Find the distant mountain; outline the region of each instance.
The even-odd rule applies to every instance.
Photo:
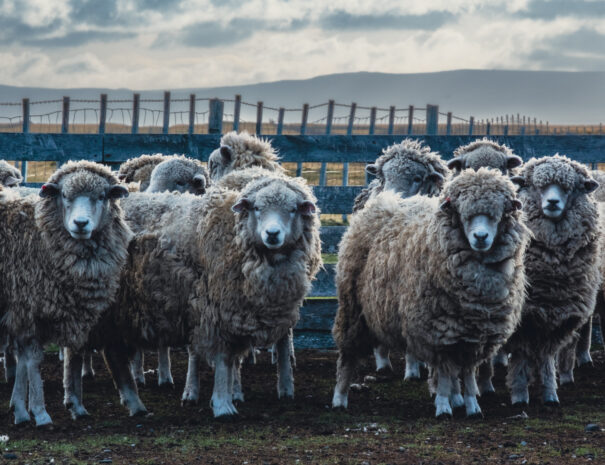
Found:
[[[406,108],[411,104],[422,108],[428,103],[439,105],[440,112],[452,111],[454,115],[468,119],[471,114],[479,119],[517,113],[560,124],[593,124],[605,121],[605,72],[512,71],[502,70],[459,70],[436,73],[392,74],[366,72],[335,74],[300,80],[291,80],[236,86],[171,90],[173,99],[186,98],[193,92],[199,97],[233,98],[234,94],[241,94],[244,101],[255,104],[258,100],[270,107],[300,108],[303,103],[318,104],[333,99],[338,103],[348,104],[353,101],[362,106],[369,106]],[[21,98],[28,97],[33,101],[58,99],[67,94],[73,99],[98,99],[100,93],[108,93],[110,99],[131,99],[133,90],[88,88],[72,89],[56,89],[0,86],[0,102],[19,102]],[[0,106],[0,116],[14,116],[20,113],[20,107]],[[140,91],[142,99],[162,99],[162,90]],[[242,118],[254,119],[255,111],[253,107],[243,106]],[[313,110],[309,117],[310,122],[325,115],[325,108]],[[173,104],[172,111],[188,110],[188,103]],[[141,106],[157,110],[161,108],[161,104],[150,102]],[[277,113],[267,110],[265,114],[267,119],[276,119]],[[47,112],[49,108],[39,106],[32,109],[32,114],[41,111]],[[207,109],[207,104],[200,102],[196,110],[201,113]],[[336,116],[347,115],[346,108],[337,108]],[[300,119],[300,113],[288,113],[290,119]],[[113,107],[129,108],[128,102]],[[224,112],[232,112],[228,103]],[[71,108],[87,106],[80,103]],[[53,105],[52,109],[58,110],[61,106]]]

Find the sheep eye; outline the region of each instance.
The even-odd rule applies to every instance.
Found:
[[[258,212],[261,210],[257,207],[254,207],[254,209],[257,213]]]
[[[105,200],[105,196],[102,194],[101,194],[98,199],[99,201],[103,201]]]
[[[417,176],[413,178],[413,182],[416,183],[420,183],[422,180],[422,178],[418,176]]]

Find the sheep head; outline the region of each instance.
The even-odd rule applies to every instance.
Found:
[[[13,187],[19,185],[23,181],[23,177],[18,169],[4,161],[5,160],[0,160],[0,185],[8,187]]]
[[[197,195],[202,195],[208,187],[209,183],[209,179],[207,171],[201,163],[196,160],[190,159],[183,156],[179,157],[174,156],[169,158],[156,166],[151,174],[149,186],[145,192],[178,192],[183,193],[188,192]]]
[[[521,158],[517,156],[505,145],[501,145],[486,138],[479,139],[465,146],[459,147],[454,153],[454,158],[447,163],[448,168],[457,174],[466,169],[472,169],[477,170],[482,167],[490,168],[498,170],[503,174],[511,174],[511,170],[519,166],[523,163]]]

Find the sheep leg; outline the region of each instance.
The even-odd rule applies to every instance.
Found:
[[[142,350],[137,348],[130,362],[130,368],[133,376],[137,384],[144,386],[145,385],[144,364],[144,354]]]
[[[374,355],[376,366],[376,372],[383,374],[392,373],[393,371],[392,365],[389,356],[389,348],[383,345],[380,345],[374,348]]]
[[[63,362],[64,358],[63,349],[61,346],[58,351],[58,357],[59,361]]]
[[[294,337],[293,328],[290,328],[288,334],[288,343],[289,355],[291,360],[291,364],[295,369],[296,365],[296,358],[294,344]]]
[[[14,350],[13,346],[9,343],[4,350],[4,369],[5,379],[7,383],[15,379],[16,367],[16,362]]]
[[[232,396],[233,382],[233,367],[226,353],[217,353],[214,358],[215,366],[214,386],[211,401],[211,405],[213,412],[215,418],[231,416],[238,414],[237,410],[233,404]]]
[[[127,407],[131,416],[139,416],[146,415],[147,411],[138,394],[137,384],[130,369],[128,359],[125,348],[112,347],[104,349],[104,357],[113,379],[115,385],[119,392],[121,403]]]
[[[241,377],[241,369],[242,361],[238,356],[233,363],[233,390],[232,397],[233,401],[237,401],[244,402],[244,396],[242,388]]]
[[[560,384],[563,385],[574,384],[574,374],[573,374],[575,362],[576,351],[578,340],[575,336],[570,343],[560,349],[558,357]]]
[[[592,339],[592,335],[593,317],[591,316],[587,323],[581,328],[580,333],[580,338],[578,342],[576,353],[578,367],[585,365],[593,366],[593,362],[591,356],[590,351]]]
[[[290,344],[289,337],[286,335],[277,341],[276,345],[277,359],[277,388],[278,398],[294,398],[294,379],[290,353]]]
[[[84,357],[88,357],[91,353],[87,352],[76,352],[68,348],[64,348],[64,374],[63,378],[64,392],[64,404],[66,408],[70,410],[73,420],[80,418],[89,416],[89,414],[82,404],[82,377]]]
[[[529,378],[529,367],[528,362],[521,354],[513,353],[509,362],[507,378],[507,383],[511,391],[511,402],[513,406],[529,405],[529,394],[528,390]]]
[[[81,374],[82,378],[91,379],[95,378],[95,372],[93,367],[92,358],[92,352],[88,351],[85,351],[83,357],[82,369]]]
[[[482,418],[483,415],[477,400],[477,395],[480,393],[476,381],[476,374],[475,376],[476,368],[473,366],[470,367],[465,367],[462,372],[464,380],[464,405],[465,403],[467,417],[472,418]],[[491,366],[491,364],[488,360],[487,364]]]
[[[556,406],[560,405],[559,399],[557,395],[557,385],[556,376],[555,359],[554,355],[548,355],[542,362],[540,366],[540,373],[543,389],[543,401],[545,405]]]
[[[507,352],[503,349],[501,348],[493,358],[492,363],[494,366],[499,365],[503,367],[507,367],[508,365],[508,356]]]
[[[464,399],[461,394],[461,390],[460,381],[457,375],[451,376],[452,389],[449,398],[450,403],[452,408],[455,409],[462,407],[464,407],[465,403]]]
[[[188,352],[188,367],[185,386],[182,397],[182,405],[197,405],[199,398],[200,381],[199,378],[199,355],[188,346],[187,348]]]
[[[36,341],[32,341],[25,349],[27,368],[27,374],[29,382],[29,410],[33,415],[37,426],[44,426],[52,423],[52,419],[46,411],[43,387],[43,382],[40,371],[40,364],[43,360],[44,355],[42,347]]]
[[[17,348],[17,359],[14,384],[10,403],[10,407],[14,407],[15,424],[19,424],[30,421],[30,417],[26,407],[26,395],[28,387],[28,378],[26,357],[22,349]]]
[[[492,379],[494,375],[494,370],[492,360],[486,360],[479,365],[478,372],[478,385],[479,391],[481,396],[484,396],[495,393],[495,389],[492,382]],[[497,356],[495,356],[493,360],[495,360]]]
[[[435,401],[436,413],[436,418],[445,417],[452,417],[452,409],[449,400],[450,393],[452,392],[452,375],[439,366],[433,368],[436,370],[437,380],[437,385]]]
[[[405,371],[404,380],[418,380],[421,378],[420,367],[420,363],[416,357],[411,354],[406,352],[405,357]]]
[[[340,352],[337,364],[337,381],[334,392],[332,403],[332,408],[348,408],[348,396],[351,383],[357,364],[357,356],[352,353]]]
[[[160,346],[158,348],[158,385],[161,387],[169,387],[174,388],[174,383],[171,372],[170,347]]]

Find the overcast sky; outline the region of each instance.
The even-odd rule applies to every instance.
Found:
[[[410,73],[462,69],[605,70],[605,1],[569,0],[404,0],[372,2],[365,0],[240,0],[0,0],[0,84],[54,87],[101,87],[143,89],[219,86],[288,79],[298,79],[339,72],[372,71],[395,73]]]

